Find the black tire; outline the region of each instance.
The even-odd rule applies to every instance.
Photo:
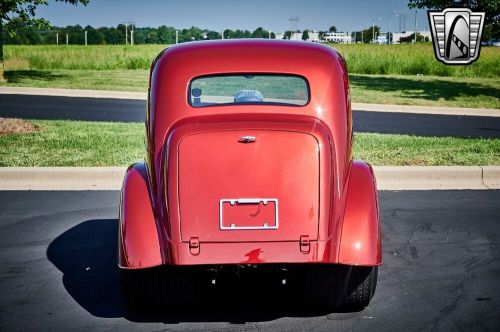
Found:
[[[139,306],[155,304],[161,304],[167,306],[172,306],[187,305],[193,300],[196,283],[192,273],[183,268],[173,267],[157,267],[148,269],[132,270],[120,269],[120,278],[123,293],[130,304]]]
[[[344,285],[344,289],[340,292],[342,308],[350,310],[361,310],[367,306],[368,306],[375,292],[376,288],[378,273],[378,267],[371,267],[349,266],[346,269]]]
[[[336,265],[325,265],[311,265],[306,269],[305,282],[305,286],[306,303],[311,306],[322,309],[346,311],[357,311],[361,310],[369,304],[374,294],[376,288],[378,269],[377,267],[367,267]]]

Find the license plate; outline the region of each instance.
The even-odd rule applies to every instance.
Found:
[[[220,230],[270,230],[277,229],[279,224],[278,211],[278,200],[275,198],[240,198],[236,199],[221,199],[219,204],[220,216]]]

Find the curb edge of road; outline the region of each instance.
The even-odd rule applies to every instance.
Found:
[[[465,108],[455,107],[420,106],[406,105],[376,104],[360,103],[352,103],[352,109],[356,111],[396,113],[423,114],[443,115],[466,116],[500,117],[500,109]],[[144,92],[113,91],[103,90],[62,89],[52,88],[39,88],[17,87],[10,87],[0,86],[0,94],[43,96],[65,97],[94,98],[132,100],[146,100],[148,95]]]
[[[377,186],[379,190],[473,190],[500,189],[500,166],[373,166],[377,180]],[[120,190],[126,167],[0,167],[0,190],[59,190],[63,191],[96,190]]]

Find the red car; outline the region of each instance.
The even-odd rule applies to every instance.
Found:
[[[158,56],[151,67],[146,124],[147,161],[129,166],[123,183],[120,212],[118,259],[125,294],[132,301],[151,301],[159,298],[175,303],[185,298],[184,293],[196,286],[208,287],[219,282],[223,272],[256,269],[271,271],[277,286],[292,281],[303,289],[308,303],[331,308],[362,308],[368,305],[375,291],[378,267],[382,261],[380,228],[376,185],[372,168],[365,162],[352,160],[352,121],[348,77],[345,61],[334,49],[313,43],[263,40],[237,40],[186,43],[168,48]]]

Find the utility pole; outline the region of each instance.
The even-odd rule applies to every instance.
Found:
[[[271,31],[268,31],[269,37],[270,40],[271,38]]]
[[[372,26],[372,43],[375,43],[375,37],[374,22],[374,18],[372,22],[373,23]]]
[[[224,29],[221,33],[221,36],[223,40],[224,38]]]
[[[133,45],[133,31],[135,23],[136,22],[132,19],[128,18],[122,23],[125,25],[125,44],[127,45],[129,44],[128,39],[129,35],[128,28],[129,24],[131,27],[131,36],[130,34],[131,45]]]
[[[175,33],[176,33],[176,44],[178,44],[178,35],[179,31],[177,29]]]
[[[60,33],[56,32],[56,45],[59,45],[59,34]]]
[[[67,33],[66,35],[66,45],[70,44],[69,43],[69,38]]]
[[[84,31],[85,35],[85,44],[87,47],[87,31]]]
[[[133,45],[134,45],[134,24],[131,25],[130,40],[130,44]]]
[[[415,10],[415,26],[414,39],[414,43],[418,42],[417,41],[417,10]]]
[[[391,18],[389,15],[389,30],[388,43],[391,44],[392,44],[392,31],[391,33],[392,27],[391,22]]]

